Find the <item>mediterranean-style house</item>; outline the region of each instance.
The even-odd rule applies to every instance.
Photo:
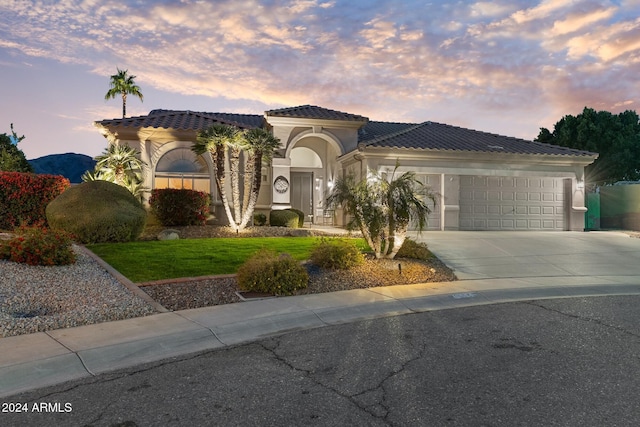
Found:
[[[125,143],[139,151],[147,166],[144,171],[144,185],[148,188],[185,188],[209,192],[212,196],[214,216],[223,224],[226,219],[215,189],[213,161],[209,155],[197,156],[191,149],[197,133],[215,123],[231,124],[241,129],[260,127],[268,128],[282,143],[272,161],[262,170],[262,184],[256,211],[266,213],[273,209],[295,208],[304,212],[312,223],[344,225],[344,214],[323,204],[336,178],[348,174],[363,178],[370,169],[389,175],[399,163],[398,173],[410,170],[439,197],[429,218],[428,228],[435,230],[584,230],[584,167],[596,159],[598,154],[426,121],[422,123],[400,123],[372,121],[362,116],[309,105],[270,110],[261,115],[154,110],[145,116],[97,121],[93,123],[111,143]]]

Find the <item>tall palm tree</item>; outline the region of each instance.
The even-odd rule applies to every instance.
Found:
[[[110,88],[105,96],[105,101],[114,98],[118,95],[122,95],[122,108],[123,118],[126,118],[126,105],[127,95],[133,95],[138,97],[143,102],[143,95],[140,90],[139,86],[135,84],[134,80],[137,76],[128,75],[128,70],[121,70],[117,67],[117,73],[110,77]]]
[[[267,130],[260,128],[257,128],[245,131],[243,137],[245,142],[244,146],[248,156],[245,167],[243,207],[243,214],[239,229],[243,229],[249,222],[252,216],[258,197],[261,186],[262,179],[262,167],[263,161],[269,162],[276,150],[280,145],[280,140]]]
[[[432,212],[424,199],[430,199],[435,205],[436,201],[436,195],[416,179],[414,172],[408,171],[395,179],[395,175],[399,165],[397,164],[389,182],[377,173],[372,173],[357,183],[352,176],[337,179],[333,188],[327,199],[327,205],[341,205],[347,214],[353,217],[348,225],[351,228],[359,228],[370,247],[374,250],[376,258],[386,258],[393,259],[404,242],[409,223],[412,219],[417,221],[418,230],[422,231],[426,227],[428,215]]]
[[[226,192],[225,184],[226,170],[227,172],[225,155],[229,146],[239,146],[239,131],[236,127],[220,123],[215,123],[208,128],[198,133],[196,142],[192,145],[192,151],[199,155],[209,152],[213,159],[216,170],[216,186],[230,225],[234,230],[238,230],[238,222],[232,212]],[[230,167],[230,173],[232,173],[232,180],[237,180],[233,176],[232,170],[238,172],[239,166]],[[235,192],[232,192],[232,199],[233,199]],[[230,158],[234,157],[230,154]]]

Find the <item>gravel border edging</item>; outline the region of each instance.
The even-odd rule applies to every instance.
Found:
[[[154,307],[158,312],[162,313],[171,312],[171,310],[169,310],[157,302],[130,280],[116,270],[87,248],[81,245],[76,246],[95,261],[118,281],[135,295],[139,297]]]

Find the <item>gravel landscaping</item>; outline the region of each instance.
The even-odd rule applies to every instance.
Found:
[[[33,266],[0,260],[0,336],[4,337],[116,320],[153,314],[155,310],[152,306],[132,293],[86,254],[74,247],[78,260],[74,265],[58,266]]]
[[[94,260],[74,246],[78,262],[72,265],[51,267],[31,266],[0,260],[0,337],[4,337],[148,315],[156,312],[152,306],[127,289]],[[426,282],[435,282],[455,280],[453,272],[436,258],[426,261],[405,259],[387,260],[376,260],[368,258],[363,265],[348,271],[330,271],[306,264],[310,277],[308,288],[296,293],[303,294],[318,293],[352,289]],[[241,302],[235,276],[221,276],[204,278],[165,281],[140,288],[168,310],[177,310]],[[291,235],[332,235],[331,230],[292,229],[269,227],[252,227],[242,236]],[[181,238],[204,238],[232,236],[236,234],[224,227],[205,226],[201,227],[176,227]],[[162,229],[148,229],[143,238],[152,239]]]

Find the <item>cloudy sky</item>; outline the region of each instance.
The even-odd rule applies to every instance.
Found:
[[[584,106],[615,112],[640,108],[640,0],[505,0],[497,1],[355,0],[184,0],[180,1],[104,0],[22,1],[0,0],[0,133],[9,132],[10,123],[27,138],[19,144],[29,159],[52,153],[78,152],[94,156],[105,150],[106,141],[92,125],[93,121],[121,116],[121,100],[104,101],[110,76],[119,67],[133,74],[144,95],[144,102],[131,97],[127,104],[127,115],[143,115],[155,108],[262,114],[267,109],[310,104],[367,116],[372,120],[411,122],[433,121],[529,139],[536,138],[540,127],[551,128],[563,115],[580,113]]]

